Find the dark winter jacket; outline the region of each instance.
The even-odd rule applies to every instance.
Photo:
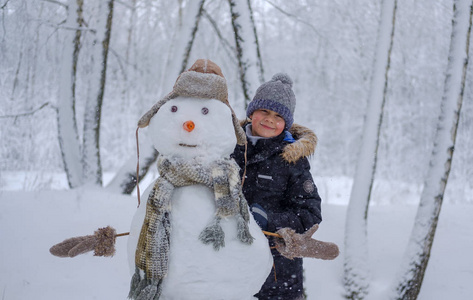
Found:
[[[293,132],[296,142],[292,143],[284,141],[285,136],[284,132],[277,137],[259,140],[254,146],[250,141],[247,147],[247,155],[246,174],[243,188],[243,192],[249,205],[256,203],[263,207],[268,217],[268,231],[275,232],[281,228],[289,227],[295,229],[297,233],[302,233],[314,225],[321,222],[321,201],[309,170],[310,166],[307,158],[315,149],[316,137],[309,129],[295,125],[296,129],[301,127],[303,131]],[[302,259],[298,258],[290,260],[280,255],[276,249],[272,250],[275,266],[266,281],[261,290],[256,296],[260,299],[295,299],[301,296],[303,292],[303,278]],[[237,146],[233,155],[243,172],[245,167],[244,146]],[[307,138],[303,140],[297,135],[301,133],[314,135],[313,142]],[[269,238],[270,247],[274,245],[272,238]]]

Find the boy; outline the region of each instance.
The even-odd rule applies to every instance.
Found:
[[[292,81],[286,74],[280,73],[273,76],[272,80],[260,86],[247,110],[247,115],[252,122],[243,125],[248,141],[247,151],[246,174],[244,181],[243,191],[255,219],[259,226],[264,230],[274,232],[282,228],[289,227],[301,234],[322,220],[320,205],[321,201],[309,170],[310,166],[307,158],[315,149],[316,136],[309,130],[304,128],[304,134],[313,135],[312,143],[307,146],[307,141],[312,139],[304,139],[305,146],[290,147],[298,143],[288,131],[293,124],[293,116],[296,100],[292,88]],[[274,241],[270,236],[269,240],[274,260],[274,268],[259,293],[255,296],[259,299],[273,299],[296,300],[304,299],[303,286],[303,267],[301,258],[296,258],[292,260],[285,258],[274,249]],[[240,166],[242,174],[245,169],[245,146],[237,146],[233,154],[235,159]]]

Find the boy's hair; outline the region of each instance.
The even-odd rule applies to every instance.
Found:
[[[263,84],[258,88],[254,97],[247,109],[247,114],[248,118],[254,111],[261,109],[266,109],[274,111],[282,116],[285,121],[285,129],[289,129],[293,123],[293,116],[296,103],[296,99],[292,89],[293,80],[286,74],[284,73],[278,73],[273,76],[271,80]]]

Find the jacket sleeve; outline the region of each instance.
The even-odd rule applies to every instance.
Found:
[[[322,220],[321,211],[321,199],[319,195],[310,172],[310,166],[307,158],[301,158],[296,163],[291,165],[288,183],[284,197],[284,212],[274,212],[268,214],[268,231],[275,232],[282,228],[290,227],[299,233],[303,233],[315,224],[319,224]]]
[[[245,160],[244,153],[245,151],[244,146],[236,145],[236,146],[233,153],[230,156],[231,158],[235,160],[235,162],[239,165],[240,169],[240,175],[242,175],[245,167]]]

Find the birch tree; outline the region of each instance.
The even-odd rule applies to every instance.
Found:
[[[65,169],[70,187],[74,188],[87,183],[102,184],[102,172],[100,160],[100,128],[101,108],[104,94],[106,75],[107,60],[113,14],[113,0],[107,1],[107,9],[102,1],[96,3],[99,7],[98,13],[93,28],[88,31],[94,32],[93,52],[91,56],[92,66],[92,72],[89,77],[89,97],[86,101],[86,106],[84,119],[83,142],[80,142],[77,124],[76,108],[76,80],[78,65],[78,60],[81,47],[81,37],[83,28],[83,0],[70,0],[68,7],[68,15],[65,26],[66,30],[66,40],[63,52],[63,63],[61,67],[61,81],[59,90],[58,117],[58,137]]]
[[[189,61],[188,61],[199,25],[202,16],[205,0],[200,0],[196,1],[188,1],[188,2],[181,13],[178,19],[179,24],[177,29],[174,34],[173,40],[169,49],[167,62],[166,66],[163,70],[163,74],[167,76],[162,76],[163,80],[161,83],[161,93],[164,94],[171,91],[175,81],[180,74],[187,69]]]
[[[198,1],[189,1],[180,15],[178,28],[174,35],[169,51],[166,67],[163,69],[163,73],[160,90],[163,95],[171,91],[175,81],[180,74],[187,69],[188,61],[202,14],[205,0]],[[137,181],[136,170],[137,159],[135,155],[130,155],[126,162],[118,171],[114,178],[107,187],[108,189],[127,194],[132,193]],[[140,147],[140,156],[144,158],[140,161],[139,181],[146,175],[150,167],[157,158],[157,153],[153,146],[147,141],[143,141]]]
[[[378,32],[376,53],[371,81],[371,86],[364,126],[361,146],[347,212],[345,232],[344,286],[346,299],[364,299],[369,291],[370,271],[368,261],[369,257],[368,250],[367,221],[368,210],[377,162],[377,155],[384,104],[386,99],[388,80],[388,73],[390,66],[390,59],[393,42],[397,0],[384,0],[382,3],[380,24]]]
[[[102,185],[102,171],[100,159],[100,127],[101,113],[105,87],[107,66],[107,62],[113,15],[114,0],[110,0],[106,2],[100,1],[97,2],[98,8],[98,13],[95,36],[93,44],[92,65],[92,69],[90,89],[91,92],[86,102],[84,121],[83,144],[83,170],[85,183],[93,183],[98,185]]]
[[[78,28],[75,31],[65,30],[65,38],[61,68],[61,72],[59,88],[59,100],[57,106],[58,111],[57,115],[58,129],[58,136],[64,168],[68,181],[69,187],[74,188],[83,184],[83,173],[81,161],[81,148],[77,125],[75,107],[75,91],[77,67],[77,61],[80,49],[80,43],[81,29],[80,31],[83,0],[70,0],[67,8],[68,14],[65,26],[69,28]]]
[[[440,113],[428,171],[425,181],[414,225],[403,260],[400,267],[399,276],[394,285],[394,292],[391,299],[416,299],[419,293],[430,256],[444,195],[450,172],[463,98],[466,80],[466,74],[469,57],[469,48],[471,32],[473,11],[473,0],[455,0],[453,7],[454,12],[448,62]]]
[[[245,100],[245,108],[248,105],[255,93],[258,86],[264,82],[264,78],[263,69],[256,30],[254,22],[250,0],[229,0],[233,30],[235,35],[236,52],[239,66],[240,79]]]
[[[133,68],[131,66],[131,62],[130,53],[136,46],[133,38],[136,15],[137,0],[132,0],[130,5],[130,13],[129,26],[127,32],[127,41],[125,53],[125,67],[126,71],[124,72],[124,76],[126,76],[126,84],[123,88],[122,94],[128,98],[129,91],[131,87],[131,81],[129,74]],[[132,66],[135,67],[137,66]]]

